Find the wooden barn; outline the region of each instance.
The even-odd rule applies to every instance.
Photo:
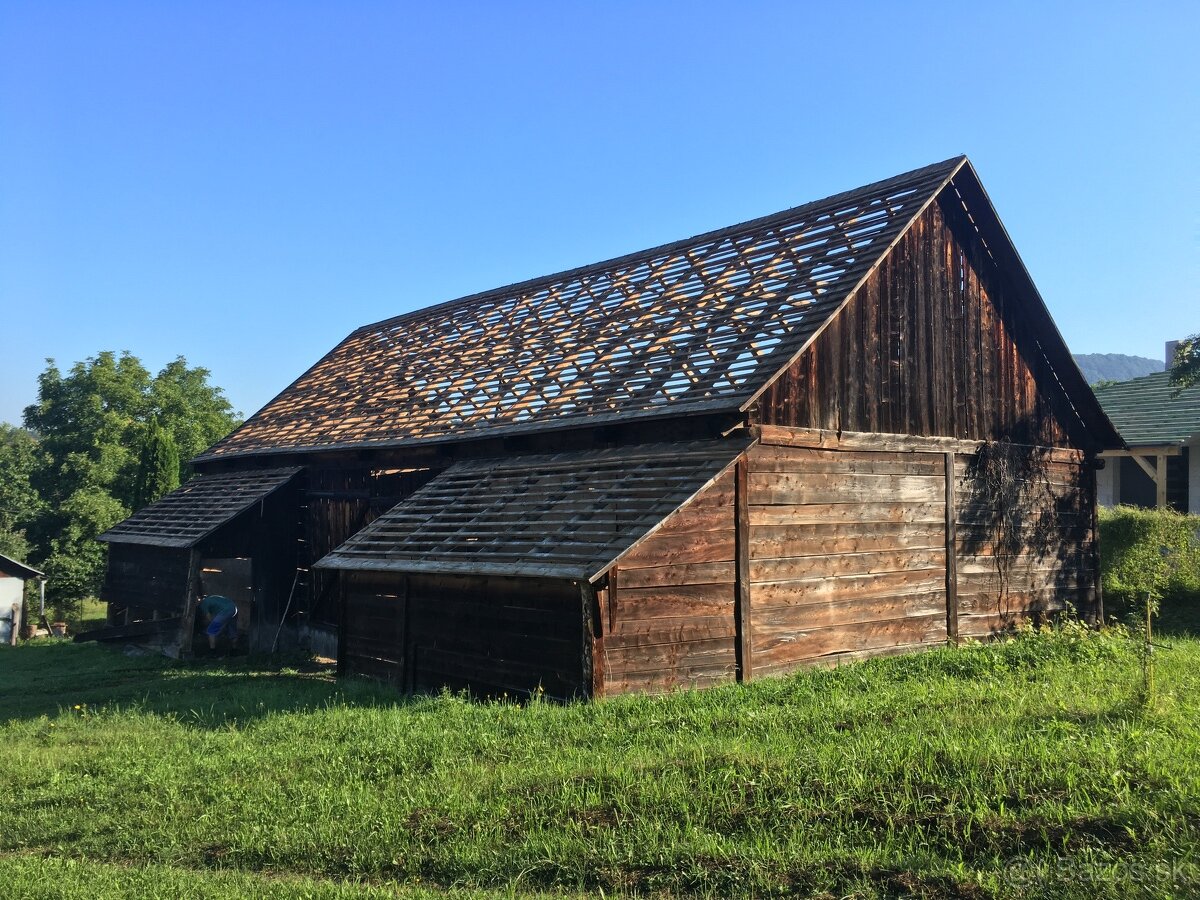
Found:
[[[536,690],[565,698],[709,685],[998,633],[1024,617],[1045,617],[1070,605],[1088,617],[1100,614],[1095,513],[1096,455],[1121,444],[1064,344],[969,162],[962,157],[719,231],[409,313],[356,330],[241,427],[196,460],[198,478],[106,534],[113,551],[105,591],[113,633],[157,629],[186,655],[197,627],[188,600],[202,577],[238,570],[247,623],[266,647],[273,635],[335,646],[340,671],[385,679],[405,690],[467,687],[483,692]]]

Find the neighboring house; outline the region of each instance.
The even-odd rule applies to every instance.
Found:
[[[44,580],[44,573],[16,560],[0,554],[0,644],[16,644],[21,623],[28,616],[23,604],[25,582],[31,579]]]
[[[1023,617],[1049,615],[1070,603],[1089,616],[1100,614],[1095,531],[1096,454],[1121,443],[1080,374],[967,159],[960,157],[814,203],[653,249],[423,309],[356,330],[241,427],[195,460],[197,478],[103,535],[112,549],[105,588],[114,637],[157,634],[171,652],[192,651],[198,582],[234,577],[243,592],[252,645],[336,635],[339,672],[369,675],[415,691],[444,686],[585,696],[705,685],[998,633]]]
[[[1096,386],[1094,391],[1105,412],[1118,430],[1129,449],[1106,451],[1107,464],[1098,477],[1099,502],[1106,506],[1125,504],[1145,507],[1168,506],[1182,512],[1200,514],[1200,384],[1180,391],[1169,383],[1169,373],[1163,372],[1124,382]]]

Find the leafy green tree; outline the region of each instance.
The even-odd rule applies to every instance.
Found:
[[[1169,370],[1171,383],[1181,389],[1200,383],[1200,332],[1190,336],[1179,342],[1171,365]]]
[[[25,425],[37,439],[38,449],[28,480],[41,502],[26,531],[35,561],[48,575],[47,595],[61,612],[99,590],[106,559],[105,547],[93,539],[162,491],[165,485],[176,486],[186,473],[189,459],[230,431],[238,422],[221,390],[209,383],[209,370],[188,366],[184,357],[172,361],[155,377],[131,354],[106,351],[76,364],[65,374],[50,359],[39,379],[38,401],[25,409]]]
[[[147,428],[135,477],[131,507],[136,510],[148,505],[180,485],[180,455],[173,438],[157,421],[153,419]]]
[[[177,448],[180,464],[179,483],[185,482],[191,475],[190,461],[239,425],[241,420],[224,395],[222,389],[210,384],[211,371],[202,367],[188,367],[185,357],[177,357],[158,373],[151,386],[149,396],[154,416],[172,437]]]
[[[42,504],[31,480],[38,461],[38,446],[35,437],[27,430],[0,422],[0,554],[22,561],[27,560],[30,549],[26,531],[38,517]]]

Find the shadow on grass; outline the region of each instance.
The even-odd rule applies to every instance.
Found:
[[[253,720],[273,713],[322,708],[329,705],[394,706],[410,702],[386,686],[358,680],[336,682],[334,664],[319,663],[306,656],[255,656],[181,662],[156,655],[130,655],[121,647],[43,640],[0,650],[0,722],[57,715],[77,708],[133,708],[177,719],[201,727],[218,727]]]

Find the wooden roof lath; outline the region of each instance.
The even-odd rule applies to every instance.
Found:
[[[196,545],[218,528],[289,482],[302,469],[293,467],[196,476],[189,482],[131,516],[99,536],[98,540],[116,543],[132,543],[177,548],[189,548]]]
[[[433,573],[511,575],[594,580],[733,464],[750,443],[748,436],[723,440],[629,446],[621,448],[471,461],[454,464],[317,563],[317,568]]]
[[[669,414],[738,411],[793,359],[845,301],[909,225],[967,161],[959,157],[868,186],[725,229],[604,262],[453,301],[359,328],[240,428],[201,456],[200,460],[252,454],[436,442]]]

